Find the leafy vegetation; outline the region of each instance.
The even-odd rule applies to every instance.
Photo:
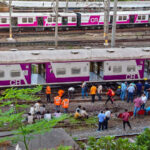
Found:
[[[150,150],[150,129],[146,128],[144,132],[135,138],[135,143],[130,143],[128,139],[125,139],[121,138],[115,139],[116,138],[112,136],[108,136],[102,137],[98,139],[97,139],[94,137],[89,137],[88,142],[87,144],[81,143],[79,143],[82,148],[82,149],[91,150]]]
[[[1,105],[0,106],[0,128],[3,129],[8,128],[12,130],[11,132],[13,135],[14,136],[3,138],[1,138],[0,142],[9,141],[15,142],[17,143],[19,141],[24,143],[26,150],[30,150],[29,149],[28,145],[32,137],[37,134],[42,134],[46,132],[51,130],[58,122],[63,120],[67,118],[66,114],[59,118],[50,120],[51,121],[47,121],[43,119],[40,120],[35,122],[34,124],[28,124],[26,125],[24,121],[26,119],[24,116],[25,110],[30,106],[27,104],[19,104],[22,102],[26,102],[30,101],[34,102],[40,99],[36,95],[36,93],[40,92],[42,90],[42,86],[38,86],[32,89],[29,88],[25,89],[20,89],[14,88],[8,89],[4,91],[0,100]]]

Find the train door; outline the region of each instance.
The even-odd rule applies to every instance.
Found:
[[[150,14],[148,20],[150,24]]]
[[[134,23],[135,17],[135,15],[130,15],[130,23]]]
[[[144,77],[150,79],[150,60],[145,60],[144,67]]]
[[[46,65],[44,64],[31,64],[31,84],[43,84],[47,81],[45,81],[46,77]]]
[[[37,17],[38,26],[42,26],[43,28],[44,22],[44,21],[43,17]]]
[[[113,22],[113,16],[110,16],[110,24],[114,23]]]
[[[16,17],[12,17],[11,21],[12,27],[17,27],[18,23],[18,18]]]
[[[98,81],[103,80],[104,65],[103,62],[91,62],[90,65],[90,81]]]
[[[62,25],[67,25],[68,23],[68,17],[62,17]]]
[[[77,13],[77,27],[80,27],[81,23],[81,14],[79,13]]]

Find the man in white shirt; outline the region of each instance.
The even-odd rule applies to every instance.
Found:
[[[106,118],[105,116],[104,127],[106,129],[108,129],[108,120],[109,120],[111,116],[111,112],[107,107],[106,109],[105,114]]]
[[[75,88],[74,87],[70,87],[69,89],[68,87],[68,93],[69,99],[73,99],[74,97]]]
[[[99,101],[101,101],[102,88],[102,85],[99,85],[97,91],[97,93]]]
[[[29,113],[32,115],[36,114],[35,113],[35,109],[33,105],[31,105]]]
[[[145,105],[147,101],[147,98],[145,94],[143,93],[141,97],[142,102],[141,109],[145,109]]]
[[[52,120],[51,119],[51,115],[49,111],[47,111],[44,115],[44,119],[48,121]]]
[[[36,102],[34,106],[35,110],[35,113],[40,112],[40,101],[39,101],[37,102]]]
[[[29,124],[32,124],[33,123],[33,119],[34,119],[33,115],[30,114],[32,113],[28,113],[27,120]]]

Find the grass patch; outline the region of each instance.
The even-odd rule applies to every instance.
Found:
[[[91,116],[93,117],[90,117],[84,121],[88,124],[93,124],[98,123],[98,118],[95,116]]]

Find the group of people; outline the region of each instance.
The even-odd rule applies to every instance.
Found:
[[[58,95],[54,97],[54,103],[56,111],[60,111],[61,105],[64,110],[64,113],[67,113],[68,111],[69,103],[69,99],[66,97],[65,92],[65,91],[61,89],[58,91]],[[52,104],[51,95],[51,87],[49,86],[47,86],[46,89],[47,102],[51,102]],[[72,98],[72,95],[75,89],[71,88],[73,89],[68,90],[71,95],[70,95]]]
[[[80,104],[76,109],[74,116],[75,119],[88,119],[89,116],[87,112],[86,111],[85,107],[82,108]]]
[[[100,85],[97,87],[93,84],[90,89],[90,93],[92,100],[93,104],[95,101],[95,96],[97,95],[100,102],[101,100],[101,96],[103,87],[101,86],[103,85]],[[84,82],[82,82],[81,89],[82,99],[84,99],[84,96],[88,97],[88,89],[87,84],[84,80]]]
[[[111,116],[111,112],[107,107],[104,113],[104,111],[101,111],[98,115],[99,125],[98,123],[99,128],[98,126],[98,131],[106,129],[107,131],[108,127],[108,122]]]
[[[121,90],[120,88],[121,92],[120,97],[123,102],[127,96],[127,102],[129,103],[130,101],[133,102],[134,96],[135,95],[140,97],[142,94],[143,92],[146,96],[148,100],[149,96],[149,92],[150,86],[146,80],[144,84],[140,83],[142,82],[140,80],[139,82],[135,84],[136,83],[130,83],[129,86],[127,82],[123,82],[121,85]]]
[[[50,110],[46,110],[46,106],[43,104],[41,104],[41,101],[36,102],[34,105],[31,105],[29,112],[27,116],[27,121],[30,125],[31,124],[36,120],[41,120],[39,119],[43,118],[48,121],[52,119],[52,117],[55,117],[56,118],[61,116],[62,115],[58,109],[53,115],[48,111]]]

